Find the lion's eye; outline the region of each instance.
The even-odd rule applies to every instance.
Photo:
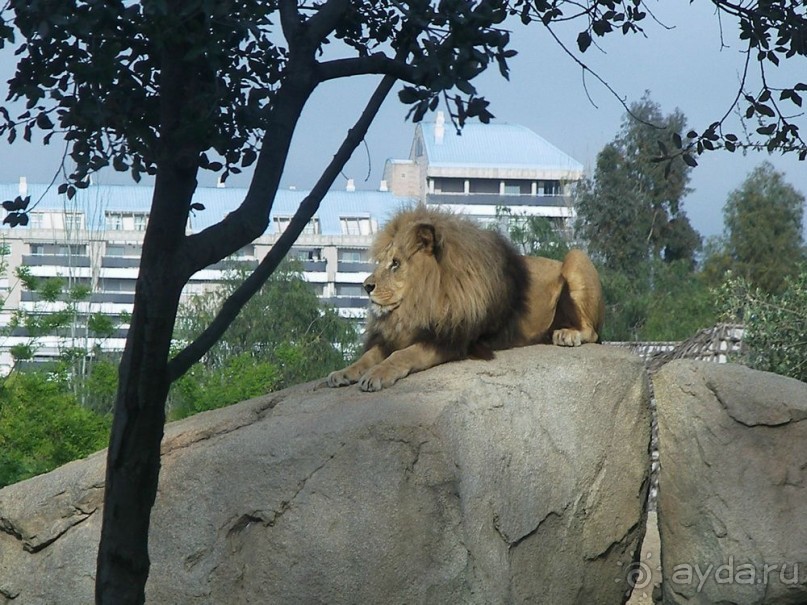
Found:
[[[391,270],[395,270],[399,268],[400,266],[400,262],[397,258],[393,258],[390,264],[390,268]]]

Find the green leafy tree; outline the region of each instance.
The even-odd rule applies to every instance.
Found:
[[[49,471],[68,462],[102,449],[108,441],[110,418],[95,413],[81,405],[75,400],[68,385],[48,374],[37,372],[16,372],[6,379],[0,388],[0,487]]]
[[[510,207],[496,207],[496,214],[497,227],[507,234],[511,241],[523,255],[540,256],[561,260],[569,252],[569,234],[557,223],[545,217],[513,212]]]
[[[807,264],[799,265],[793,274],[785,278],[781,293],[774,294],[754,286],[742,276],[730,275],[718,292],[718,300],[723,310],[724,318],[728,321],[743,323],[745,328],[741,360],[756,369],[773,372],[807,382]]]
[[[104,515],[96,578],[96,601],[118,605],[143,602],[148,571],[148,527],[158,481],[160,448],[169,386],[202,358],[282,259],[317,209],[320,201],[366,133],[381,104],[397,82],[405,83],[399,95],[417,120],[444,100],[459,127],[468,118],[491,119],[487,104],[471,81],[491,64],[507,75],[510,50],[507,17],[538,23],[559,40],[552,26],[577,19],[577,49],[583,54],[597,38],[613,32],[640,32],[649,12],[641,0],[528,2],[446,0],[439,3],[331,0],[314,3],[280,0],[269,1],[145,0],[139,2],[70,0],[61,2],[12,2],[0,7],[0,46],[21,35],[16,72],[9,81],[9,101],[23,103],[23,111],[0,107],[0,135],[30,140],[37,129],[49,142],[54,132],[63,133],[74,168],[61,190],[69,196],[88,184],[88,175],[109,165],[138,179],[145,173],[155,175],[155,184],[126,349],[123,355],[107,468]],[[232,254],[265,231],[295,128],[312,93],[329,80],[372,75],[381,79],[356,123],[270,253],[225,303],[214,321],[196,340],[170,359],[171,340],[182,288],[194,273]],[[712,0],[720,14],[739,23],[738,35],[760,66],[779,62],[780,58],[807,54],[803,39],[804,6],[797,3],[746,3]],[[185,233],[189,212],[204,210],[193,198],[199,170],[214,170],[223,177],[254,165],[254,176],[242,205],[201,233]],[[764,122],[760,133],[773,145],[807,154],[797,126],[775,102],[765,79],[761,90],[736,97]],[[694,163],[694,155],[715,146],[738,147],[737,136],[722,133],[723,118],[676,146],[685,162]],[[28,199],[4,201],[8,225],[27,224]],[[803,83],[776,90],[784,102],[799,105]],[[564,47],[585,71],[592,72],[568,46]]]
[[[117,364],[119,356],[101,352],[103,341],[112,336],[122,322],[127,321],[127,316],[113,318],[100,313],[88,314],[82,310],[91,296],[91,288],[85,283],[72,283],[63,277],[39,278],[34,276],[28,267],[19,266],[14,273],[21,286],[36,295],[37,299],[33,308],[15,310],[8,325],[9,330],[23,328],[29,340],[10,348],[16,365],[33,359],[44,337],[56,337],[59,355],[50,368],[53,373],[64,376],[74,395],[80,403],[102,413],[110,412],[115,394],[108,391],[116,385],[116,380],[111,380],[111,374],[117,372],[109,366]],[[90,346],[91,337],[95,343]]]
[[[662,142],[674,136],[680,138],[687,122],[680,110],[665,116],[658,105],[646,94],[640,102],[632,105],[625,116],[618,136],[599,153],[593,178],[580,184],[576,197],[577,231],[596,261],[600,262],[607,307],[607,318],[602,337],[607,340],[678,340],[705,326],[715,318],[709,304],[708,285],[696,272],[695,255],[701,245],[701,237],[692,226],[682,207],[682,200],[689,190],[687,186],[691,167],[681,155],[666,163],[657,161]]]
[[[688,338],[700,329],[713,325],[717,318],[710,286],[701,273],[693,271],[688,261],[663,262],[657,259],[645,265],[646,273],[640,280],[634,276],[608,269],[602,269],[601,274],[606,305],[606,319],[603,329],[603,339],[607,341],[676,341]]]
[[[785,182],[783,174],[776,171],[770,163],[765,162],[752,171],[740,187],[731,193],[724,208],[725,246],[723,267],[746,279],[753,285],[767,292],[780,293],[785,286],[786,278],[796,275],[798,264],[805,256],[803,234],[804,195]],[[720,263],[720,256],[712,261]]]
[[[699,330],[713,325],[718,320],[711,289],[701,272],[694,272],[688,259],[672,262],[659,263],[654,274],[653,286],[647,299],[647,311],[638,338],[644,341],[676,341],[688,339]]]
[[[321,377],[331,371],[345,366],[359,349],[359,337],[353,323],[339,316],[334,309],[322,304],[295,265],[284,263],[245,306],[223,336],[189,372],[175,383],[169,400],[172,416],[178,418],[200,411],[224,406],[280,388]],[[222,300],[227,298],[243,279],[243,272],[235,271],[220,288],[191,298],[180,310],[176,334],[178,342],[192,340],[216,314]]]
[[[576,201],[578,234],[587,242],[592,255],[600,259],[605,267],[628,274],[637,275],[644,271],[643,265],[655,257],[669,262],[683,260],[694,265],[694,254],[700,246],[700,237],[692,227],[680,203],[688,191],[690,166],[680,157],[666,164],[657,161],[660,139],[679,136],[686,127],[686,119],[679,110],[665,116],[657,103],[653,102],[646,93],[640,102],[631,105],[630,111],[625,115],[619,135],[598,154],[596,168],[592,180],[581,184]]]
[[[247,352],[227,358],[220,367],[208,371],[202,364],[197,364],[185,375],[174,383],[169,397],[170,419],[181,419],[203,411],[225,407],[278,389],[282,382],[281,370],[273,363],[256,359]]]

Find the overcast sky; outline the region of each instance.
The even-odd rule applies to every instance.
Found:
[[[726,112],[736,93],[743,60],[734,22],[725,17],[723,41],[729,46],[722,48],[718,20],[707,0],[650,2],[649,6],[668,29],[648,20],[646,37],[616,33],[599,42],[603,52],[593,46],[581,58],[628,102],[637,101],[647,89],[666,114],[678,107],[687,117],[689,126],[701,130]],[[581,71],[539,24],[514,30],[512,47],[520,52],[511,62],[511,81],[504,81],[495,69],[480,78],[476,87],[492,102],[491,109],[498,120],[524,124],[584,164],[590,174],[599,151],[617,134],[624,111],[618,100],[589,75],[584,82]],[[284,187],[310,188],[339,145],[341,138],[360,112],[377,80],[368,77],[345,83],[330,83],[319,90],[304,113],[282,183]],[[692,174],[692,191],[683,205],[696,229],[705,237],[723,232],[722,208],[730,191],[739,187],[749,171],[766,159],[786,175],[786,180],[803,193],[807,193],[807,165],[793,156],[716,152],[702,156]],[[393,96],[387,101],[367,138],[367,148],[359,148],[344,172],[361,188],[377,188],[386,158],[407,158],[415,126],[405,120],[406,108]],[[24,144],[20,139],[12,146],[0,140],[0,181],[14,181],[25,175],[30,182],[49,182],[57,168],[63,148]],[[793,85],[806,72],[804,60],[796,57],[768,75]],[[8,48],[0,53],[0,82],[10,77],[14,58]],[[561,33],[573,50],[578,25]],[[104,182],[128,182],[120,175],[110,173],[99,176]],[[245,185],[244,178],[227,182],[233,185]],[[216,177],[210,177],[201,184],[213,184]]]

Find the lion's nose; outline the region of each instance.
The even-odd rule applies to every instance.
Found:
[[[375,284],[372,282],[366,281],[364,284],[364,288],[368,295],[372,293],[375,288]]]

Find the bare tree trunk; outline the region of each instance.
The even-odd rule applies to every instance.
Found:
[[[171,382],[183,374],[214,342],[256,288],[267,279],[314,213],[326,191],[364,135],[397,77],[386,75],[320,181],[293,218],[291,227],[246,286],[224,311],[211,332],[169,367],[169,351],[182,288],[193,273],[227,256],[264,233],[296,125],[309,96],[319,82],[314,57],[318,42],[333,26],[333,21],[344,8],[344,2],[335,2],[305,25],[309,38],[293,36],[303,52],[292,52],[283,86],[279,89],[247,196],[241,206],[217,224],[195,235],[185,235],[185,225],[195,189],[199,152],[192,138],[185,141],[189,129],[183,123],[186,99],[194,97],[195,87],[203,85],[204,64],[197,71],[182,58],[188,54],[181,48],[168,48],[163,55],[160,88],[161,114],[160,155],[151,212],[144,241],[132,319],[119,372],[119,384],[107,462],[105,502],[96,581],[96,603],[100,605],[139,605],[145,602],[145,587],[149,572],[148,542],[151,510],[156,498],[160,465],[160,446],[164,430],[165,406]]]
[[[167,372],[169,350],[182,287],[186,280],[176,273],[177,244],[184,234],[184,219],[178,223],[176,213],[188,205],[195,189],[195,170],[187,174],[160,176],[157,180],[152,207],[156,212],[151,218],[145,238],[132,318],[119,371],[119,384],[107,462],[105,500],[96,585],[96,603],[121,605],[144,603],[145,585],[149,573],[148,536],[151,509],[155,500],[160,466],[160,448],[165,418],[165,404],[170,384]],[[183,226],[177,234],[177,224]]]

